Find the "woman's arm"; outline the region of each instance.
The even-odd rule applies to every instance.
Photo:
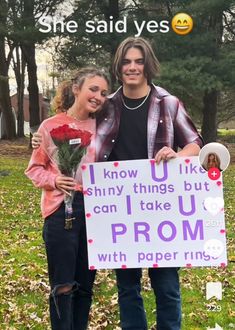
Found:
[[[44,149],[42,143],[41,143],[40,147],[34,150],[33,151],[30,161],[26,170],[25,171],[26,176],[30,179],[31,179],[34,185],[39,188],[43,188],[47,190],[51,190],[56,189],[56,178],[59,174],[59,172],[53,164],[51,163],[49,158]]]

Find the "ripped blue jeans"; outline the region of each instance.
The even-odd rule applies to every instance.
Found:
[[[81,193],[76,193],[74,198],[73,207],[74,212],[73,216],[75,217],[72,224],[72,229],[68,230],[64,229],[65,218],[64,203],[61,204],[60,208],[51,215],[45,219],[43,230],[43,238],[45,243],[48,265],[49,282],[51,287],[50,302],[50,315],[52,330],[83,330],[87,329],[88,319],[93,294],[92,289],[95,277],[95,271],[90,271],[88,267],[87,244],[83,196]],[[71,286],[71,291],[64,293],[59,293],[58,288],[66,286]]]

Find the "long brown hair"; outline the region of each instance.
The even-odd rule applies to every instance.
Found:
[[[58,113],[67,111],[73,104],[74,102],[74,95],[72,91],[72,81],[70,80],[64,80],[66,81],[62,81],[57,88],[55,96],[52,102],[52,107],[55,112]]]
[[[122,62],[129,48],[138,48],[141,52],[143,54],[144,62],[144,74],[147,80],[148,84],[150,84],[151,83],[153,78],[159,75],[160,71],[160,65],[158,60],[155,55],[151,45],[147,40],[141,37],[136,38],[132,37],[129,37],[124,40],[121,43],[117,49],[114,59],[113,64],[113,73],[120,83],[121,81],[121,74]]]
[[[220,163],[221,163],[220,160],[219,156],[216,153],[212,152],[208,154],[205,158],[202,165],[205,170],[208,171],[208,169],[209,157],[212,156],[214,157],[215,165],[215,167],[219,169],[221,172]]]

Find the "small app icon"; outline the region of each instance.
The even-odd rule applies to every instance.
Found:
[[[214,297],[218,299],[218,300],[222,300],[222,283],[220,282],[207,282],[206,287],[206,300],[210,300],[209,299]]]
[[[210,168],[208,171],[208,177],[212,180],[218,180],[220,178],[221,174],[219,169],[217,168]]]
[[[206,241],[204,245],[204,250],[207,254],[208,255],[213,257],[216,258],[220,257],[223,254],[224,248],[223,242],[217,239],[210,239]]]
[[[207,211],[214,216],[216,215],[223,210],[224,205],[224,201],[223,198],[219,197],[207,197],[204,202],[204,205]]]

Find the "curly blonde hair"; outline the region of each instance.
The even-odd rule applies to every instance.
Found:
[[[72,89],[73,82],[70,80],[65,80],[60,83],[56,91],[56,94],[52,102],[52,107],[55,112],[58,113],[64,112],[68,110],[73,104],[75,99],[73,94]]]

